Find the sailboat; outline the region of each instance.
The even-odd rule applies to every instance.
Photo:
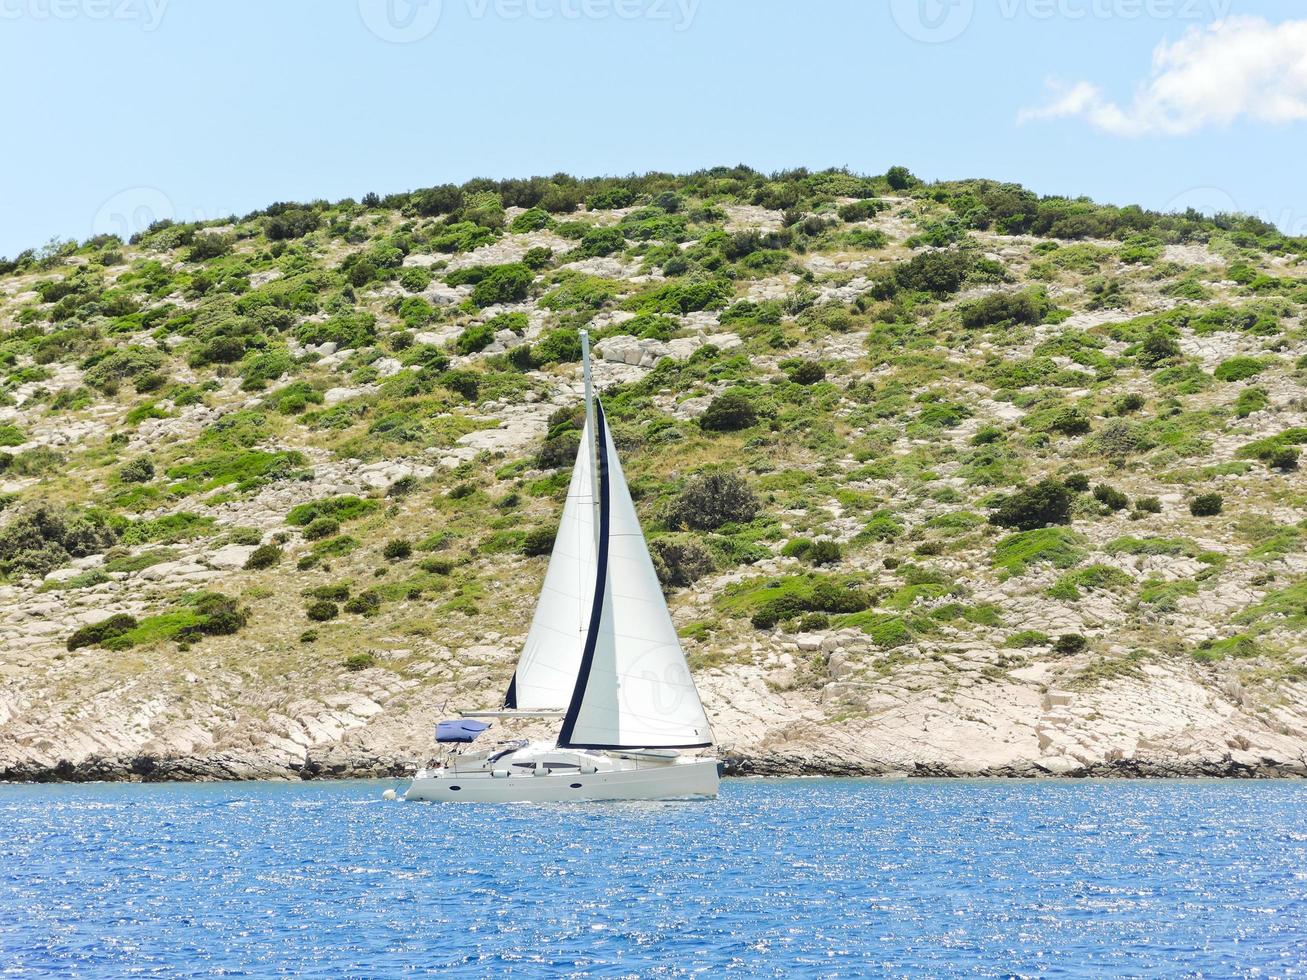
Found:
[[[493,719],[555,719],[561,722],[558,738],[549,742],[515,742],[483,752],[465,751],[451,756],[441,765],[419,771],[404,796],[408,800],[443,802],[539,802],[711,798],[717,796],[720,766],[712,754],[713,735],[657,577],[601,403],[594,394],[588,333],[582,332],[586,422],[557,538],[529,632],[502,709],[471,713],[440,726],[448,742],[475,743]]]

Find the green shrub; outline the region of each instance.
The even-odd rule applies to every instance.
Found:
[[[1190,503],[1191,514],[1196,517],[1206,517],[1220,515],[1223,510],[1223,497],[1218,493],[1205,493],[1194,498]]]
[[[897,191],[903,191],[919,185],[921,181],[913,175],[907,167],[895,165],[889,168],[885,176],[885,180],[891,189]]]
[[[300,238],[316,230],[320,226],[321,216],[315,211],[297,207],[286,207],[269,217],[264,226],[264,233],[270,241],[282,241]]]
[[[316,587],[307,591],[306,595],[314,599],[341,603],[347,601],[350,596],[350,585],[343,583]]]
[[[741,476],[731,473],[711,473],[692,478],[669,507],[667,521],[669,527],[686,527],[692,530],[715,530],[729,523],[748,523],[756,517],[762,505]]]
[[[341,525],[335,518],[327,516],[315,517],[304,528],[303,533],[305,540],[316,541],[331,537],[339,532]]]
[[[1236,453],[1236,457],[1242,459],[1257,459],[1269,465],[1275,460],[1285,458],[1281,450],[1307,444],[1307,427],[1295,427],[1284,431],[1274,436],[1251,443],[1240,448]]]
[[[47,446],[34,447],[16,455],[0,454],[5,462],[3,468],[8,469],[13,476],[24,477],[41,477],[63,469],[67,462],[64,456]]]
[[[325,403],[325,395],[307,382],[299,381],[283,387],[264,400],[265,405],[283,415],[301,415],[312,405],[320,405]]]
[[[1274,448],[1263,458],[1268,467],[1285,472],[1290,472],[1299,468],[1300,450],[1293,446],[1280,446]]]
[[[805,538],[798,538],[790,541],[783,547],[781,552],[784,557],[801,558],[811,549],[813,543],[811,539]]]
[[[18,514],[0,532],[0,574],[20,574],[45,575],[73,559],[103,553],[118,541],[118,533],[98,517],[83,516],[71,511],[64,511],[48,506],[38,507]]]
[[[1004,645],[1009,648],[1022,649],[1040,646],[1050,646],[1053,642],[1052,638],[1042,632],[1035,630],[1024,630],[1011,635],[1007,639]]]
[[[343,610],[347,613],[369,617],[376,615],[381,610],[381,596],[374,590],[366,590],[351,598],[345,605]]]
[[[309,619],[318,622],[325,622],[336,619],[340,613],[339,607],[333,602],[325,600],[319,600],[309,605],[306,610],[306,614]]]
[[[522,552],[527,557],[536,557],[549,555],[552,551],[556,540],[556,529],[549,527],[539,527],[527,532],[523,543]]]
[[[380,506],[379,501],[362,499],[356,496],[347,495],[315,501],[297,506],[288,513],[286,520],[292,526],[304,527],[321,517],[331,517],[342,523],[356,520],[377,510]]]
[[[1131,392],[1118,397],[1113,403],[1113,410],[1116,415],[1122,416],[1134,413],[1144,408],[1147,402],[1143,395]]]
[[[908,262],[897,266],[893,278],[900,289],[932,293],[939,296],[945,296],[959,291],[977,261],[970,253],[960,250],[948,249],[919,253]]]
[[[1088,641],[1084,636],[1076,634],[1068,634],[1059,637],[1054,645],[1054,652],[1064,655],[1073,655],[1084,651],[1088,646]]]
[[[1081,589],[1096,590],[1106,590],[1129,585],[1132,581],[1128,575],[1112,566],[1097,564],[1064,575],[1047,593],[1052,598],[1077,602],[1082,596]]]
[[[624,250],[626,246],[626,239],[621,229],[617,228],[593,228],[585,233],[581,239],[578,247],[573,254],[577,254],[581,257],[605,257]]]
[[[758,416],[750,400],[743,394],[729,391],[715,397],[699,420],[700,427],[707,431],[730,432],[750,428],[758,422]]]
[[[1119,459],[1151,449],[1154,443],[1144,428],[1121,419],[1114,419],[1106,424],[1085,443],[1087,449],[1114,460]]]
[[[829,539],[818,539],[812,543],[804,555],[804,560],[814,565],[820,566],[838,563],[842,557],[842,551],[840,546],[836,541]]]
[[[523,264],[517,263],[494,267],[474,288],[472,299],[476,305],[483,308],[493,305],[516,302],[526,300],[534,275],[533,271]]]
[[[66,642],[67,650],[74,651],[83,647],[100,645],[107,641],[124,635],[137,627],[138,621],[132,616],[125,614],[116,614],[102,621],[82,627],[72,634]]]
[[[701,279],[688,282],[674,282],[648,290],[631,298],[624,306],[638,313],[682,315],[709,309],[720,309],[726,306],[734,295],[734,285],[727,279]]]
[[[283,550],[274,544],[267,544],[259,547],[250,555],[243,567],[247,570],[258,570],[270,568],[280,563],[283,556]]]
[[[837,212],[840,219],[848,223],[853,223],[873,219],[879,213],[888,209],[890,205],[877,200],[869,199],[854,202],[850,204],[842,205]]]
[[[1048,422],[1045,427],[1047,430],[1070,436],[1076,436],[1088,433],[1091,429],[1090,419],[1078,407],[1070,407],[1059,410]]]
[[[226,234],[208,233],[196,234],[187,255],[187,262],[203,262],[224,256],[231,252],[234,242],[234,237]]]
[[[1151,370],[1156,369],[1179,359],[1182,355],[1181,349],[1176,341],[1169,335],[1155,332],[1149,335],[1141,344],[1135,356],[1141,367]]]
[[[788,378],[792,383],[805,386],[813,385],[825,380],[826,376],[826,369],[822,364],[812,361],[804,361],[790,368],[788,372]]]
[[[433,275],[430,270],[418,267],[412,267],[404,270],[400,277],[400,284],[407,292],[418,293],[425,291],[430,285],[433,280]]]
[[[121,650],[168,641],[190,643],[204,636],[233,635],[248,622],[248,613],[240,608],[236,600],[219,593],[201,592],[183,597],[176,608],[138,622],[129,616],[117,616],[78,631],[68,641],[69,650],[88,645],[99,645],[110,650]]]
[[[401,539],[392,539],[386,543],[383,549],[383,557],[389,561],[400,561],[412,557],[413,549],[411,542]]]
[[[495,329],[488,324],[476,324],[466,328],[455,341],[455,349],[461,354],[465,356],[480,352],[494,342]]]
[[[324,321],[306,320],[296,328],[296,338],[303,346],[317,346],[328,343],[335,343],[338,349],[360,349],[374,345],[377,338],[376,318],[373,314],[366,312],[340,313]]]
[[[1090,487],[1090,482],[1088,476],[1082,473],[1073,473],[1066,476],[1063,480],[1064,486],[1069,490],[1077,492],[1087,492]]]
[[[1120,258],[1123,263],[1130,264],[1151,264],[1162,256],[1164,248],[1164,243],[1154,237],[1146,235],[1135,235],[1126,239],[1120,251]]]
[[[119,471],[119,478],[122,482],[140,484],[147,483],[153,480],[155,476],[155,469],[153,463],[146,457],[140,457],[130,461],[122,466]]]
[[[621,186],[616,186],[597,193],[588,199],[587,208],[592,211],[625,209],[635,201],[635,194],[628,188]]]
[[[658,538],[651,542],[650,548],[660,580],[665,588],[686,588],[717,569],[711,551],[695,538],[678,535]]]
[[[1034,289],[1016,293],[995,293],[978,300],[958,305],[963,326],[970,329],[1017,325],[1032,325],[1040,323],[1051,309],[1051,304],[1041,290]]]
[[[1160,499],[1154,496],[1140,497],[1136,502],[1136,510],[1143,513],[1156,514],[1161,513],[1163,508]]]
[[[1258,358],[1243,356],[1236,356],[1222,362],[1214,371],[1214,376],[1217,380],[1225,382],[1235,382],[1242,381],[1260,374],[1267,366],[1266,362]]]
[[[294,370],[294,362],[288,351],[279,348],[253,355],[244,361],[241,369],[242,381],[242,389],[248,391],[260,391],[268,385]]]
[[[359,672],[370,668],[376,666],[376,660],[375,656],[369,653],[357,653],[349,656],[344,662],[344,667],[351,672]]]
[[[1000,526],[1028,530],[1069,523],[1073,496],[1063,483],[1052,479],[1046,479],[1035,485],[1024,489],[1002,500],[989,518],[991,523]]]
[[[537,465],[540,469],[553,470],[571,466],[577,459],[581,441],[581,433],[573,429],[558,433],[545,441],[537,457]]]
[[[26,443],[27,439],[25,435],[16,427],[11,424],[0,424],[0,447],[14,447]]]
[[[505,210],[501,195],[491,190],[464,194],[462,207],[459,216],[465,221],[487,229],[496,230],[502,229],[505,219]]]
[[[871,607],[871,598],[866,592],[849,587],[843,580],[804,576],[791,576],[760,586],[756,583],[746,583],[731,588],[722,604],[731,612],[751,612],[751,622],[758,629],[769,629],[782,621],[796,618],[808,613],[847,614],[859,613]]]
[[[904,533],[904,526],[891,511],[880,511],[871,518],[860,533],[856,536],[855,541],[859,543],[870,542],[888,542],[896,539]]]
[[[1129,507],[1129,501],[1126,495],[1117,489],[1105,484],[1101,484],[1094,488],[1093,496],[1110,511],[1119,511]]]
[[[131,345],[121,348],[117,348],[91,358],[82,364],[85,371],[84,380],[87,385],[106,392],[122,381],[138,376],[157,372],[164,363],[164,356],[155,350],[139,346]]]
[[[547,211],[538,207],[534,207],[525,211],[514,218],[510,226],[510,231],[516,234],[523,234],[544,229],[553,225],[553,219]]]
[[[1252,414],[1266,408],[1270,402],[1266,391],[1257,387],[1250,387],[1242,390],[1236,400],[1234,408],[1236,416],[1240,418],[1246,418]]]

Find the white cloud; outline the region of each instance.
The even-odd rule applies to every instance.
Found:
[[[1185,135],[1208,127],[1229,125],[1244,118],[1278,125],[1307,119],[1307,19],[1272,24],[1259,17],[1233,17],[1191,30],[1174,43],[1164,42],[1154,51],[1151,76],[1137,88],[1133,101],[1126,107],[1108,97],[1099,86],[1085,80],[1071,85],[1054,82],[1051,100],[1042,107],[1023,109],[1018,116],[1019,123],[1066,118],[1082,118],[1101,131],[1120,136]]]

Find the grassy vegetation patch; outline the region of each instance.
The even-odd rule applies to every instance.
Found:
[[[1035,564],[1048,563],[1060,568],[1070,568],[1084,560],[1086,540],[1082,536],[1066,528],[1052,527],[1019,532],[1005,537],[996,545],[991,560],[993,565],[1019,576]]]
[[[305,527],[320,518],[330,518],[339,524],[359,519],[378,510],[381,506],[379,501],[347,495],[314,501],[294,507],[287,515],[286,522],[292,526]]]
[[[806,613],[819,612],[834,614],[859,612],[870,608],[871,596],[857,587],[858,581],[852,577],[810,574],[789,576],[768,580],[750,580],[731,587],[719,598],[718,607],[726,615],[749,616],[754,626],[764,629]]]

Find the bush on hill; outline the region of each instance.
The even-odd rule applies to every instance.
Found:
[[[711,531],[731,523],[748,523],[754,519],[761,508],[761,504],[744,479],[734,473],[711,473],[692,478],[668,508],[667,525],[673,528],[685,527],[692,530]]]

